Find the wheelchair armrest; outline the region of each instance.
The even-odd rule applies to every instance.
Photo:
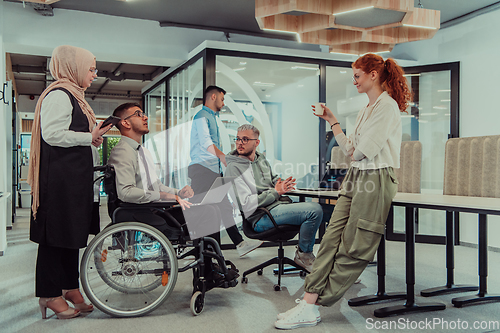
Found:
[[[124,208],[169,208],[177,204],[177,201],[161,201],[157,202],[152,202],[141,204],[122,202],[119,205],[119,207]]]

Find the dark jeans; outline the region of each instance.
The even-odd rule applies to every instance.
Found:
[[[191,180],[191,186],[195,194],[195,196],[198,195],[198,202],[202,200],[203,194],[207,192],[217,177],[221,175],[212,171],[205,167],[198,164],[189,165],[188,171],[188,175]],[[236,226],[233,216],[233,208],[226,195],[220,203],[216,205],[220,211],[223,223],[230,238],[234,245],[237,245],[243,241],[243,239]],[[220,234],[216,238],[220,245]]]
[[[36,272],[35,293],[36,297],[50,298],[62,296],[62,289],[75,289],[79,288],[79,249],[72,249],[55,247],[44,245],[39,245],[36,266]]]

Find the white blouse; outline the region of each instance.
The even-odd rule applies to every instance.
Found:
[[[377,169],[388,167],[400,168],[400,153],[402,134],[402,128],[400,111],[397,103],[385,90],[377,99],[373,105],[364,107],[359,113],[356,120],[354,133],[347,137],[344,133],[338,134],[335,138],[343,151],[348,156],[352,154],[356,157],[364,155],[366,158],[352,162],[352,166],[362,170]]]

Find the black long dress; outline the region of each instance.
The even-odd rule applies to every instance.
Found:
[[[48,145],[42,138],[40,152],[39,191],[40,203],[35,220],[31,215],[30,232],[30,240],[36,243],[49,246],[76,249],[87,246],[88,235],[94,230],[99,229],[98,220],[92,218],[93,200],[93,162],[91,146],[75,146],[66,148]],[[76,99],[70,92],[62,88],[53,90],[63,90],[69,97],[73,106],[72,119],[69,129],[76,132],[90,132],[88,119],[83,112]]]

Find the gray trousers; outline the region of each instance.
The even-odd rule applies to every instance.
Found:
[[[320,248],[313,266],[313,271],[306,278],[304,288],[306,292],[319,294],[318,303],[324,306],[330,306],[337,302],[357,279],[369,263],[373,259],[385,229],[385,223],[390,209],[391,203],[397,191],[397,180],[392,167],[382,169],[368,170],[360,170],[356,168],[350,168],[343,182],[337,203],[325,233],[320,244]]]

